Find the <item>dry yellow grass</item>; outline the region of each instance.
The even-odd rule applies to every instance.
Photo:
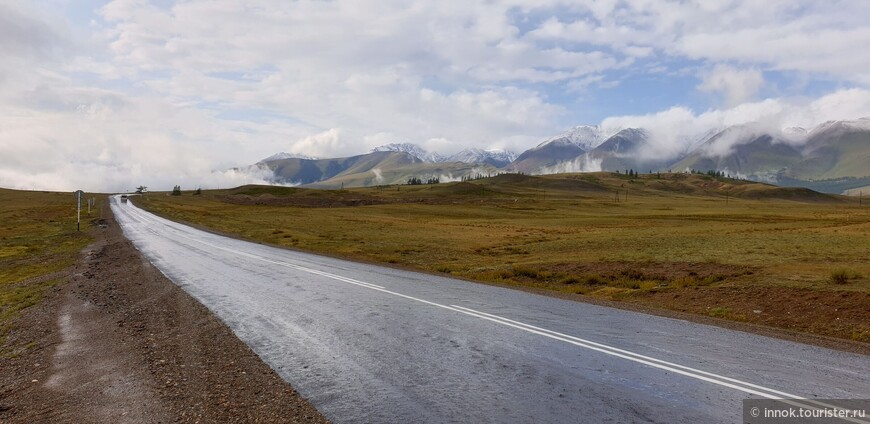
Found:
[[[76,232],[76,209],[73,195],[69,193],[22,191],[0,189],[0,346],[3,346],[2,336],[8,331],[10,319],[20,311],[39,302],[42,298],[44,291],[61,281],[57,274],[71,265],[77,260],[79,253],[92,239],[86,232]],[[83,214],[83,229],[87,228],[87,216]]]

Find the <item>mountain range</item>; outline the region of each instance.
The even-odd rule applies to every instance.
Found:
[[[331,188],[405,183],[411,176],[423,179],[436,178],[443,182],[481,175],[503,173],[542,174],[597,171],[674,172],[716,170],[735,177],[791,186],[800,186],[835,193],[870,185],[870,117],[856,120],[829,121],[809,130],[802,128],[771,129],[758,123],[711,129],[684,143],[685,147],[677,153],[662,148],[662,140],[645,128],[625,128],[608,135],[600,126],[590,125],[576,126],[561,134],[544,140],[536,146],[520,154],[503,150],[466,149],[452,155],[430,152],[413,143],[398,143],[381,146],[364,154],[343,158],[320,159],[298,154],[278,153],[240,170],[277,184],[298,184],[314,187]]]

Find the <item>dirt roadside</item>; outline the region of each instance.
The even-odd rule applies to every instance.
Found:
[[[86,249],[63,283],[50,291],[43,302],[24,311],[14,322],[6,344],[31,347],[0,361],[0,423],[67,422],[115,423],[224,422],[299,423],[326,423],[325,418],[263,362],[216,317],[147,262],[124,236],[106,207],[106,227],[91,227],[97,241]]]

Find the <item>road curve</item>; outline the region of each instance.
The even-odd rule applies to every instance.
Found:
[[[222,319],[254,351],[333,422],[477,422],[610,422],[727,423],[741,421],[743,398],[792,398],[815,399],[870,398],[870,358],[862,356],[689,322],[553,298],[446,278],[323,257],[222,237],[157,217],[113,196],[111,206],[125,234],[153,264]]]

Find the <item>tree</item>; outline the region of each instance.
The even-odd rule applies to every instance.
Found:
[[[201,187],[200,189],[199,187],[194,191],[194,195],[201,195],[202,193]]]
[[[180,185],[175,185],[171,194],[175,196],[179,196],[182,194]]]
[[[143,185],[136,188],[136,193],[141,194],[145,193],[147,191],[147,187]]]

